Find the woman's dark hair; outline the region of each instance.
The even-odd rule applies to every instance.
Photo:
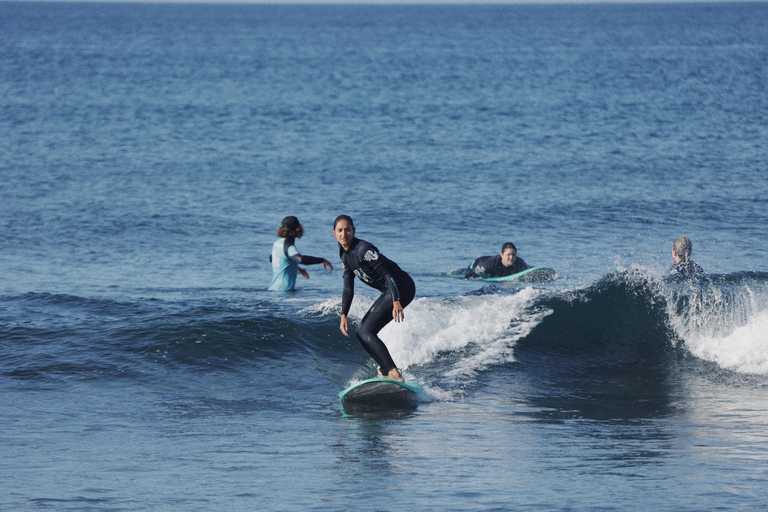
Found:
[[[349,223],[350,227],[354,227],[354,225],[353,221],[351,217],[347,215],[339,215],[334,221],[333,225],[335,229],[335,227],[338,222],[342,220],[346,220]]]
[[[513,249],[517,254],[517,249],[513,243],[509,242],[505,243],[504,243],[501,250],[502,254],[506,249]]]

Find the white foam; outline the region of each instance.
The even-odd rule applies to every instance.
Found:
[[[687,344],[690,351],[699,358],[715,362],[721,367],[743,373],[768,375],[768,311],[762,311],[751,318],[747,324],[736,328],[729,334],[725,336],[706,336],[689,340]]]
[[[297,313],[304,314],[325,316],[340,315],[341,307],[341,300],[338,296],[337,298],[326,299],[320,302],[310,304],[310,305],[302,309]]]
[[[540,292],[529,287],[514,295],[490,295],[457,297],[449,299],[429,298],[418,299],[405,309],[405,322],[388,324],[379,335],[387,345],[396,363],[403,369],[432,362],[443,352],[452,352],[469,348],[467,356],[462,358],[443,374],[456,376],[469,374],[489,365],[513,360],[512,349],[515,341],[529,332],[546,313],[530,313],[527,308]]]
[[[723,368],[746,374],[768,374],[768,295],[760,288],[754,289],[747,285],[728,290],[713,286],[688,295],[688,305],[680,315],[670,308],[670,318],[672,326],[688,350],[697,357],[717,364]],[[675,305],[673,299],[670,304]]]

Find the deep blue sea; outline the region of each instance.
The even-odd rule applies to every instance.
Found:
[[[111,511],[650,511],[766,510],[768,500],[768,3],[504,6],[206,5],[0,2],[0,510]],[[405,323],[387,326],[381,335],[407,377],[421,382],[425,390],[413,406],[342,408],[337,395],[346,385],[375,375],[375,365],[355,339],[338,331],[342,275],[331,222],[341,213],[354,217],[358,237],[370,241],[415,278],[417,299],[405,309]],[[331,260],[333,273],[312,265],[294,293],[271,293],[269,253],[281,218],[296,214],[306,229],[298,251]],[[505,286],[446,278],[444,273],[496,252],[509,240],[529,264],[553,267],[558,279],[550,283]],[[682,235],[693,240],[693,258],[708,272],[703,278],[670,278],[672,241]],[[359,321],[376,294],[358,282],[350,320]]]

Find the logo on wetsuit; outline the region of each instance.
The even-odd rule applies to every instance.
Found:
[[[354,272],[357,276],[360,279],[365,282],[369,284],[373,282],[373,279],[366,274],[360,269],[355,269]]]
[[[370,249],[363,255],[363,261],[370,262],[378,260],[379,255],[374,249]],[[362,269],[359,268],[354,270],[354,273],[363,281],[369,284],[373,283],[373,279],[365,273]]]

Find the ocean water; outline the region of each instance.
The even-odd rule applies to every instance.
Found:
[[[768,506],[768,95],[768,3],[532,6],[318,6],[121,4],[0,2],[0,490],[0,510],[405,510],[424,511],[553,510],[762,510]],[[418,291],[402,322],[381,332],[399,367],[426,388],[414,407],[341,409],[337,393],[352,382],[374,375],[375,366],[356,341],[338,331],[342,282],[332,220],[342,212],[354,217],[358,236],[371,242],[413,276]],[[512,240],[527,263],[553,267],[559,276],[552,283],[505,287],[446,278],[443,273],[498,250]],[[333,262],[332,274],[314,266],[293,293],[269,293],[269,253],[280,219],[296,214],[306,229],[297,249]],[[670,278],[672,240],[688,235],[705,277]],[[351,315],[354,327],[376,295],[359,284]]]

